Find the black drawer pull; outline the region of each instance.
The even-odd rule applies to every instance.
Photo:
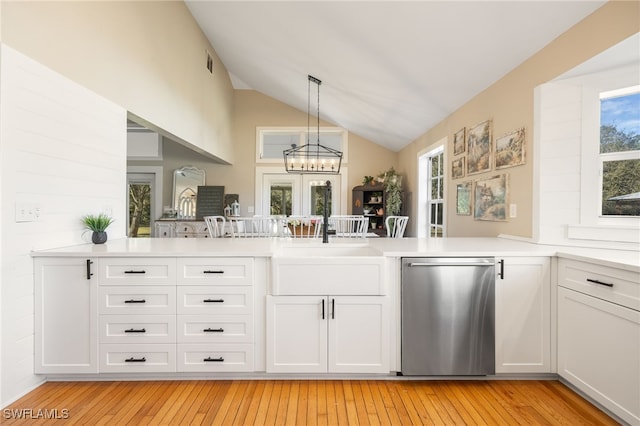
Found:
[[[205,299],[204,298],[203,303],[224,303],[224,299]]]
[[[140,362],[146,362],[146,358],[145,357],[141,358],[136,358],[130,357],[132,358],[125,359],[125,362],[131,363]]]
[[[146,329],[145,328],[139,329],[135,329],[131,328],[131,329],[124,330],[125,333],[146,333]]]
[[[125,302],[123,303],[127,304],[141,304],[146,303],[146,300],[144,299],[131,299],[123,301]]]
[[[203,273],[206,274],[224,274],[224,270],[204,270]]]
[[[90,280],[93,275],[93,274],[91,271],[91,266],[93,263],[94,262],[89,259],[87,259],[86,262],[86,276],[87,280]]]
[[[609,287],[613,287],[615,285],[612,283],[606,283],[598,280],[592,279],[587,278],[586,281],[597,284]]]
[[[202,331],[207,332],[215,332],[220,333],[224,332],[224,329],[222,328],[215,329],[209,328],[207,328]]]
[[[202,360],[205,362],[224,362],[224,358],[223,357],[215,358],[208,357]]]
[[[144,270],[127,270],[123,272],[126,274],[144,274],[147,272]]]

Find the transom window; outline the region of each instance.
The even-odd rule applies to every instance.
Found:
[[[277,128],[257,128],[257,134],[256,161],[273,163],[283,160],[283,151],[290,148],[307,144],[314,144],[318,142],[318,135],[316,129],[311,129],[309,133],[307,128],[289,127],[279,127]],[[343,163],[347,163],[347,143],[348,133],[344,129],[337,127],[321,127],[319,140],[320,144],[343,152]]]

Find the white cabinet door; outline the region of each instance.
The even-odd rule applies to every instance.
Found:
[[[267,372],[323,373],[327,371],[327,319],[328,310],[326,297],[320,296],[266,296],[267,316],[267,343],[266,366]]]
[[[387,297],[381,296],[340,296],[328,298],[329,309],[328,313],[329,336],[328,371],[339,373],[389,373],[389,341],[389,321]]]
[[[640,312],[565,288],[559,287],[558,292],[558,374],[630,424],[640,424]]]
[[[383,296],[267,296],[267,372],[314,373],[334,372],[339,373],[389,373],[389,319],[387,298]]]
[[[550,257],[507,257],[502,259],[504,265],[498,265],[498,269],[503,271],[502,277],[498,274],[495,291],[496,303],[495,324],[496,373],[551,373],[551,310]]]
[[[76,258],[43,258],[35,258],[35,372],[39,374],[55,374],[98,373],[98,363],[97,263],[96,259]]]

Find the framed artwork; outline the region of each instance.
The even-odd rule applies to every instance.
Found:
[[[521,128],[510,133],[495,140],[495,169],[501,169],[521,165],[525,163],[525,129]]]
[[[454,155],[458,155],[464,153],[465,151],[465,132],[466,128],[464,127],[454,134]]]
[[[465,168],[464,170],[465,163],[465,159],[466,158],[462,157],[452,161],[452,179],[456,179],[464,177],[465,173]]]
[[[492,123],[490,119],[477,125],[469,130],[466,135],[467,161],[467,175],[477,174],[491,170],[491,151],[492,129]]]
[[[474,219],[485,221],[507,221],[506,213],[508,197],[508,174],[503,174],[483,179],[475,180],[474,203]]]
[[[472,182],[468,181],[456,185],[456,215],[471,215],[471,210],[472,206],[471,204],[472,196]]]

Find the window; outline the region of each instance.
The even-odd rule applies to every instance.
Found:
[[[605,217],[615,216],[640,217],[640,87],[633,87],[600,94],[600,173],[601,215]]]
[[[307,128],[288,128],[258,128],[257,143],[257,162],[278,162],[283,160],[283,151],[294,146],[302,146],[308,143],[314,144],[318,141],[316,129],[312,129],[309,134]],[[344,129],[336,127],[324,127],[320,129],[320,144],[343,152],[343,163],[347,163],[347,138],[348,134]]]
[[[292,213],[292,203],[293,185],[289,184],[273,184],[270,189],[271,193],[270,198],[270,215],[283,215],[290,216]]]
[[[440,238],[445,236],[444,211],[445,188],[444,185],[444,147],[446,143],[446,138],[437,143],[436,148],[431,148],[424,154],[420,154],[418,158],[419,189],[418,192],[418,215],[417,236],[423,238]]]

